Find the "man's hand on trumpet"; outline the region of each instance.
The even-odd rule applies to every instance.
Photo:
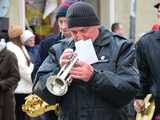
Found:
[[[69,64],[67,63],[71,60],[70,59],[73,55],[74,54],[73,49],[69,49],[69,47],[67,50],[66,48],[60,57],[60,65],[61,67],[66,64]]]
[[[85,81],[89,81],[89,80],[93,74],[94,68],[89,64],[83,61],[80,60],[79,59],[70,71],[69,74],[70,72],[70,76],[73,80],[76,79],[77,79]],[[63,53],[60,58],[60,65],[61,67],[69,62],[72,55],[75,54],[72,49],[66,49]]]
[[[85,81],[89,81],[91,77],[93,74],[94,69],[91,65],[79,60],[78,60],[75,66],[71,69],[70,74],[71,78],[74,79],[79,79]]]

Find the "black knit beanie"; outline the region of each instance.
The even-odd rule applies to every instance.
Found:
[[[67,19],[68,25],[69,28],[76,27],[83,27],[92,26],[99,25],[100,23],[100,21],[94,9],[89,3],[84,2],[80,1],[82,2],[77,2],[71,5],[68,10],[66,15]]]

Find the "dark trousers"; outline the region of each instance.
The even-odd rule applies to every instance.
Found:
[[[26,115],[27,114],[22,111],[22,106],[25,102],[25,97],[29,94],[15,94],[16,104],[16,120],[30,120],[30,118]]]

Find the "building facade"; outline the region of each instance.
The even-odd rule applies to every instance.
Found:
[[[83,0],[92,4],[93,4],[97,12],[100,17],[101,21],[101,23],[109,29],[110,29],[111,24],[115,22],[119,22],[123,24],[125,28],[126,33],[125,36],[129,38],[130,28],[131,7],[131,3],[133,0]],[[135,21],[136,23],[134,27],[135,27],[135,37],[138,38],[139,36],[140,35],[145,32],[151,30],[152,25],[159,22],[156,16],[156,9],[152,6],[155,4],[155,0],[134,0],[136,3]],[[10,18],[10,22],[15,22],[19,24],[24,28],[25,24],[25,8],[24,10],[25,4],[24,0],[9,0],[10,2],[10,6],[6,15],[4,16],[9,16]],[[48,0],[50,1],[54,1],[57,5],[64,0]]]

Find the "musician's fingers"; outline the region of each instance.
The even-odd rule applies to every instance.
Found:
[[[82,79],[82,76],[78,75],[71,75],[71,78],[76,79]]]
[[[86,64],[84,61],[78,60],[77,61],[75,65],[78,66],[82,66]]]
[[[73,49],[68,48],[64,50],[63,54],[71,54],[72,56],[73,53]]]
[[[63,65],[68,63],[69,61],[69,59],[63,59],[60,61],[60,65],[63,66]]]
[[[65,52],[73,52],[73,49],[69,48],[68,48],[63,51]]]
[[[65,49],[62,55],[62,56],[65,60],[66,57],[66,59],[70,58],[73,54],[73,49],[68,49],[70,48],[66,49]]]
[[[62,54],[61,59],[70,59],[73,54],[73,53],[66,52],[68,53],[63,53],[63,56]]]
[[[69,58],[73,55],[73,50],[71,49],[65,49],[61,56],[60,57],[60,65],[63,66],[63,65],[68,63],[69,62]]]
[[[82,74],[81,67],[77,66],[79,67],[74,67],[70,70],[70,74],[79,75],[80,76]]]

